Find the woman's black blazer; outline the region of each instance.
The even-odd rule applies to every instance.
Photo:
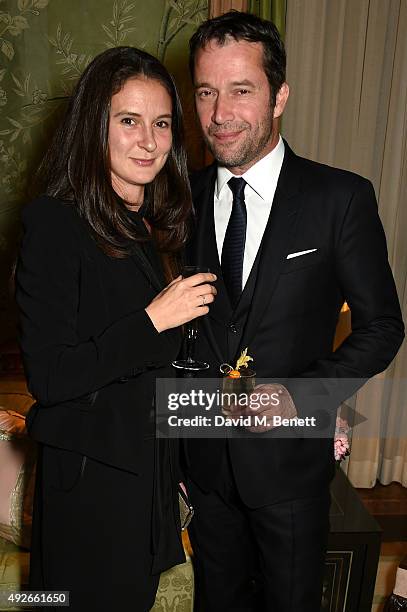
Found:
[[[78,452],[104,462],[136,473],[140,471],[140,440],[148,434],[156,377],[173,376],[169,365],[179,352],[181,337],[179,329],[158,333],[144,309],[164,286],[161,271],[147,258],[139,244],[135,244],[132,255],[123,259],[109,257],[97,246],[84,222],[71,204],[44,196],[27,205],[23,212],[23,238],[16,278],[16,297],[21,313],[21,345],[28,386],[36,401],[27,418],[27,426],[32,437],[38,441]]]

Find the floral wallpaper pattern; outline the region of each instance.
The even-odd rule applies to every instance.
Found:
[[[51,132],[77,79],[94,56],[107,48],[122,45],[133,45],[144,49],[160,58],[175,76],[183,102],[188,139],[189,155],[193,165],[199,165],[202,158],[202,148],[195,124],[192,96],[187,65],[188,39],[201,21],[208,17],[208,0],[72,0],[68,3],[64,0],[0,0],[0,316],[2,323],[0,330],[0,343],[15,336],[15,314],[10,292],[10,271],[14,260],[19,230],[19,216],[21,205],[31,197],[30,180],[44,151]]]

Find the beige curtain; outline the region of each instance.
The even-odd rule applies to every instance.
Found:
[[[390,263],[394,273],[405,318],[407,314],[406,276],[407,272],[407,209],[406,205],[407,181],[407,0],[287,0],[286,40],[288,60],[288,81],[291,87],[291,96],[283,119],[283,134],[297,153],[328,164],[352,170],[372,179],[379,201],[379,210],[387,235]],[[407,487],[407,396],[405,380],[407,376],[407,351],[404,345],[397,358],[387,371],[366,385],[356,398],[356,410],[368,418],[368,427],[359,426],[354,429],[348,474],[356,487],[372,487],[378,477],[384,485],[396,480]]]

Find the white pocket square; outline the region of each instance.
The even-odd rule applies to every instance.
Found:
[[[290,259],[296,257],[304,255],[317,251],[317,250],[315,247],[314,249],[310,249],[302,251],[289,254],[286,259]]]

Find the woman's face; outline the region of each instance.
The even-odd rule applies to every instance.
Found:
[[[166,161],[172,145],[172,131],[171,127],[172,111],[172,102],[169,94],[163,85],[157,80],[141,77],[127,80],[121,90],[112,96],[110,111],[108,141],[112,187],[128,204],[139,205],[143,202],[144,185],[151,182],[163,167]]]

